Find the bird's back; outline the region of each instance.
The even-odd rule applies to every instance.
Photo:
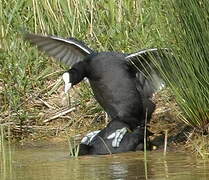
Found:
[[[89,59],[89,69],[92,71],[87,73],[89,77],[88,78],[92,87],[95,96],[97,100],[107,113],[112,117],[120,117],[132,115],[133,116],[138,115],[142,110],[142,104],[140,94],[136,87],[136,73],[132,71],[128,64],[125,60],[123,54],[113,53],[101,53]]]

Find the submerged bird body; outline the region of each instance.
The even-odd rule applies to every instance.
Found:
[[[153,134],[148,130],[146,130],[146,137],[145,136],[144,131],[145,133],[145,127],[143,126],[138,126],[132,130],[130,130],[130,126],[126,122],[129,122],[128,118],[125,123],[119,119],[115,119],[109,122],[109,124],[105,128],[100,131],[92,132],[86,135],[82,140],[79,146],[79,155],[91,155],[112,154],[131,151],[143,150],[144,139],[146,138],[146,139],[147,144],[149,142],[147,138]],[[117,142],[118,140],[120,145],[116,147],[112,145],[113,143],[113,138],[110,138],[110,134],[112,134],[116,133],[122,129],[129,129],[128,131],[124,133],[121,137],[118,136]],[[146,106],[149,111],[147,114],[147,120],[149,121],[153,112],[154,112],[155,106],[151,101],[149,103],[145,102]]]
[[[128,125],[120,121],[111,121],[107,126],[107,127],[100,131],[88,144],[84,143],[81,143],[79,147],[79,155],[93,155],[98,154],[96,155],[112,154],[131,151],[142,150],[142,149],[138,149],[139,145],[143,144],[144,138],[144,128],[138,127],[131,132],[127,132],[123,137],[122,141],[120,142],[120,146],[116,148],[112,147],[112,139],[108,139],[109,134],[113,133],[119,128],[123,128],[127,126]]]

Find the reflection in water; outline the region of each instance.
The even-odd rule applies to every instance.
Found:
[[[66,179],[75,180],[107,180],[111,179],[124,180],[140,179],[142,180],[146,179],[145,165],[143,152],[133,152],[113,155],[99,156],[85,156],[77,158],[72,158],[68,157],[68,149],[64,147],[59,147],[20,149],[22,148],[12,147],[11,151],[10,151],[8,146],[4,148],[4,159],[1,152],[0,166],[0,180],[7,180],[19,179],[28,180],[46,179],[55,180],[60,179],[65,180]],[[164,157],[162,152],[153,152],[155,151],[147,153],[147,179],[152,180],[198,180],[209,180],[209,162],[200,160],[182,153],[167,153],[166,157]],[[11,152],[10,154],[5,155],[5,152]]]
[[[116,178],[120,179],[127,178],[128,172],[128,165],[123,163],[116,162],[116,163],[111,164],[109,167],[109,171],[112,176],[112,179]]]

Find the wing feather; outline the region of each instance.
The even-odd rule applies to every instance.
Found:
[[[73,38],[70,38],[66,39],[53,36],[46,36],[27,33],[23,37],[30,42],[32,44],[37,46],[39,50],[40,50],[62,62],[67,65],[71,66],[76,63],[83,60],[84,58],[94,52],[93,50],[88,47],[82,42]]]
[[[144,94],[144,96],[148,97],[152,97],[153,94],[161,89],[165,86],[165,83],[157,67],[158,66],[166,59],[165,53],[168,53],[169,50],[167,48],[161,49],[155,48],[151,48],[153,49],[147,49],[141,50],[135,53],[129,54],[126,56],[126,60],[133,66],[138,70],[137,77],[137,89]]]

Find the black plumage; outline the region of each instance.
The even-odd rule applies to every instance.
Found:
[[[88,78],[96,99],[111,118],[114,123],[119,121],[119,124],[124,123],[128,129],[133,130],[139,126],[143,127],[144,125],[146,114],[150,116],[155,105],[148,99],[162,86],[163,82],[151,59],[156,58],[161,59],[162,52],[166,52],[165,48],[160,50],[155,48],[152,49],[142,50],[136,53],[128,54],[113,52],[98,52],[94,51],[85,45],[84,43],[73,38],[64,39],[51,36],[46,36],[30,34],[26,34],[24,38],[28,40],[33,44],[37,45],[38,49],[45,52],[49,55],[70,66],[69,75],[69,80],[74,86],[86,77]],[[103,130],[111,133],[113,129]],[[112,129],[119,128],[117,126]],[[148,121],[150,117],[147,117]],[[113,127],[110,124],[109,127]]]
[[[143,127],[139,127],[135,128],[133,132],[127,132],[120,143],[120,146],[117,148],[112,147],[112,140],[108,138],[109,134],[115,132],[118,128],[122,128],[127,126],[128,125],[120,121],[111,121],[107,126],[107,127],[100,131],[92,140],[89,144],[81,143],[79,147],[79,155],[93,155],[98,154],[96,155],[112,154],[131,151],[141,150],[143,150],[138,148],[144,142],[144,129]]]
[[[144,146],[143,147],[144,142],[144,138],[146,138],[147,145],[150,150],[150,142],[148,141],[148,137],[153,134],[148,130],[146,130],[146,137],[144,137],[145,128],[144,126],[140,126],[136,127],[133,131],[129,131],[125,133],[120,142],[120,143],[119,147],[113,147],[112,144],[112,139],[109,138],[109,135],[115,132],[119,129],[125,128],[129,128],[129,124],[122,122],[119,118],[118,120],[114,120],[110,121],[108,125],[97,134],[89,141],[90,140],[85,140],[85,142],[81,142],[79,148],[79,155],[95,155],[95,154],[99,155],[112,154],[131,151],[143,150]],[[149,114],[147,114],[147,119],[149,120],[155,108],[155,106],[151,101],[145,105],[149,105],[147,107],[149,110]]]

